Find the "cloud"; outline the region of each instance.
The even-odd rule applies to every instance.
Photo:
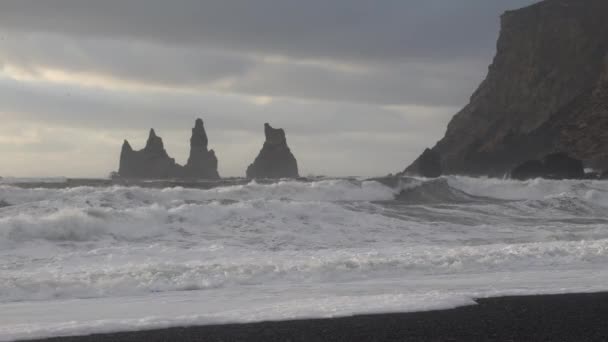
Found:
[[[384,108],[373,105],[315,102],[286,99],[276,99],[261,106],[252,104],[256,99],[244,96],[219,94],[206,94],[178,91],[141,91],[133,93],[88,87],[69,86],[57,87],[51,83],[23,82],[0,78],[0,120],[8,124],[0,133],[3,155],[6,160],[27,160],[22,163],[3,164],[0,173],[18,175],[40,172],[40,168],[29,168],[36,160],[63,159],[64,163],[51,163],[44,171],[52,175],[83,176],[105,176],[109,171],[115,170],[122,139],[127,138],[135,148],[143,148],[149,127],[154,127],[164,139],[169,153],[182,163],[187,159],[189,131],[196,117],[201,116],[205,121],[211,148],[215,149],[219,157],[221,174],[229,176],[242,176],[246,167],[255,157],[263,142],[263,122],[286,128],[290,145],[299,160],[303,173],[338,175],[351,174],[374,175],[392,172],[402,168],[405,160],[413,158],[439,134],[432,129],[442,130],[455,107],[438,108],[414,107]],[[41,144],[48,144],[49,148],[36,150]],[[92,155],[99,160],[93,162],[86,159]],[[71,168],[64,168],[65,163],[72,164]],[[370,164],[364,160],[379,160]]]
[[[271,97],[286,97],[341,102],[371,103],[389,105],[410,104],[447,106],[462,105],[473,84],[477,83],[483,76],[485,61],[461,61],[445,64],[431,64],[416,62],[386,65],[363,65],[314,60],[295,60],[286,58],[237,54],[224,51],[187,48],[174,48],[143,43],[109,40],[91,40],[77,41],[63,36],[44,34],[18,34],[0,43],[0,69],[16,78],[24,78],[95,85],[116,88],[129,86],[200,90],[249,95],[267,99]]]
[[[302,173],[377,175],[398,171],[442,136],[449,118],[463,105],[483,77],[495,46],[500,12],[530,4],[534,0],[385,0],[378,2],[363,0],[102,0],[3,0],[0,6],[0,146],[4,159],[11,162],[0,165],[0,174],[29,175],[103,176],[115,169],[122,138],[129,138],[135,148],[142,145],[149,127],[155,127],[164,138],[169,152],[182,162],[187,158],[189,130],[196,116],[205,119],[211,146],[219,153],[221,175],[240,176],[262,146],[262,122],[287,129],[290,145],[299,160]],[[43,170],[35,165],[50,165]]]
[[[531,4],[533,0],[464,0],[456,1],[434,0],[384,0],[378,3],[365,0],[258,0],[254,1],[246,0],[106,0],[102,1],[72,0],[4,0],[0,14],[0,26],[6,29],[28,32],[55,32],[73,36],[152,41],[162,45],[212,46],[231,49],[269,53],[301,58],[327,58],[345,60],[401,61],[413,58],[447,60],[477,56],[487,56],[487,45],[494,43],[498,15],[505,10]]]

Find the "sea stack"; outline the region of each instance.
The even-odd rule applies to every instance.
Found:
[[[267,123],[264,124],[265,136],[265,141],[262,149],[253,163],[248,168],[246,173],[247,177],[252,179],[259,178],[295,178],[299,177],[298,171],[297,160],[291,152],[287,144],[285,133],[284,129],[277,129],[273,128]]]
[[[190,153],[188,161],[184,168],[184,176],[188,178],[219,179],[220,177],[218,171],[218,161],[214,151],[212,150],[208,150],[208,140],[202,119],[198,118],[195,123],[195,126],[192,130],[192,135],[190,141]]]
[[[603,170],[608,169],[608,39],[607,0],[545,0],[531,6],[505,13],[501,19],[501,28],[497,46],[497,52],[486,78],[472,96],[468,105],[453,117],[444,136],[432,150],[439,154],[444,174],[484,175],[502,177],[518,165],[528,160],[539,160],[552,153],[563,152],[573,158],[583,161],[585,167]],[[408,170],[415,169],[413,164]]]
[[[190,154],[188,162],[185,166],[178,165],[174,159],[169,156],[164,147],[163,141],[151,128],[145,148],[139,151],[134,151],[126,139],[123,144],[120,159],[120,163],[118,175],[123,178],[142,179],[160,179],[177,178],[200,179],[218,179],[218,161],[213,150],[208,150],[208,139],[201,119],[197,119],[194,127],[192,130],[192,136],[190,140]]]
[[[162,138],[157,136],[153,128],[151,129],[149,135],[146,145],[141,151],[134,151],[127,140],[124,141],[121,152],[120,161],[119,173],[121,177],[128,178],[157,179],[164,179],[172,177],[178,171],[179,167],[176,163],[174,159],[169,157],[165,149]]]

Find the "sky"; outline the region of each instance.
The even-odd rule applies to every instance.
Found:
[[[216,151],[221,176],[242,176],[263,145],[263,123],[285,128],[289,145],[298,161],[301,175],[376,176],[401,171],[423,151],[441,138],[451,117],[468,102],[470,95],[481,82],[494,55],[501,13],[536,2],[532,0],[168,0],[1,0],[0,11],[0,176],[35,177],[59,176],[74,177],[104,177],[117,169],[122,140],[127,139],[135,149],[142,148],[152,126],[163,139],[168,153],[182,164],[187,160],[191,130],[197,117],[204,119],[210,147]]]

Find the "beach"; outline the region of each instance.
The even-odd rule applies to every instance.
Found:
[[[123,332],[86,336],[62,337],[31,341],[60,342],[126,342],[145,341],[149,342],[172,341],[256,341],[265,342],[304,341],[308,342],[323,341],[348,341],[352,342],[389,341],[606,341],[608,337],[608,293],[604,293],[527,296],[478,299],[477,304],[453,309],[423,312],[381,314],[325,319],[314,319],[287,321],[186,327],[130,332]]]

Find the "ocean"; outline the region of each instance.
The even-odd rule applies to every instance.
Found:
[[[450,176],[432,180],[405,177],[389,186],[376,181],[353,178],[326,178],[255,183],[243,180],[198,183],[143,182],[132,185],[118,185],[106,180],[71,182],[65,179],[0,179],[0,341],[9,340],[191,325],[346,316],[356,314],[420,311],[474,305],[474,298],[513,295],[608,291],[608,181],[525,181]]]

